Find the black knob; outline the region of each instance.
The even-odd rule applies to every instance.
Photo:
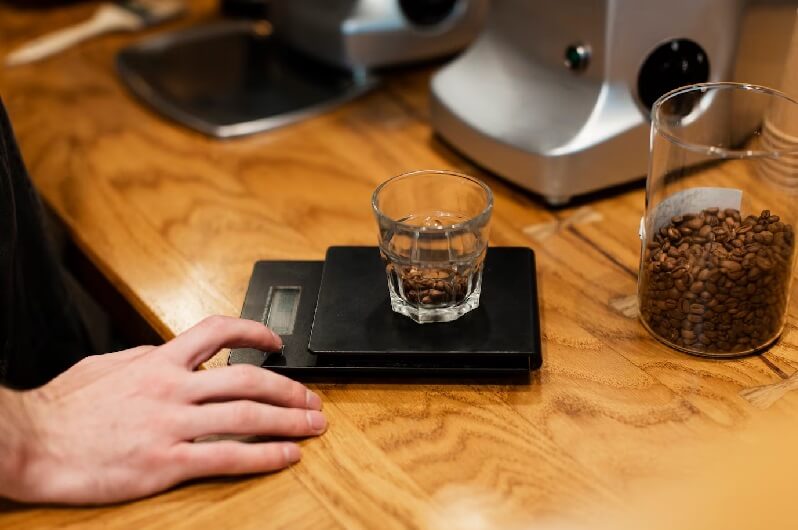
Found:
[[[658,98],[671,90],[684,86],[708,81],[710,72],[710,66],[708,57],[702,47],[693,41],[686,39],[676,39],[663,44],[658,47],[647,57],[640,70],[638,80],[638,94],[641,102],[646,108],[650,109]]]
[[[406,19],[415,24],[421,26],[431,26],[436,25],[448,18],[453,12],[459,0],[399,0],[400,7]]]

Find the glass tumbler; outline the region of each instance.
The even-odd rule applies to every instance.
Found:
[[[709,83],[682,87],[661,97],[653,106],[649,166],[646,193],[646,212],[640,228],[642,245],[638,287],[638,302],[642,324],[661,342],[688,353],[708,357],[732,357],[755,353],[772,344],[780,336],[785,322],[795,256],[795,228],[798,215],[798,103],[782,93],[764,87],[732,83]]]
[[[493,195],[487,185],[470,176],[450,171],[420,170],[396,176],[381,184],[373,193],[372,204],[379,228],[379,247],[386,269],[390,301],[393,311],[407,316],[419,323],[452,321],[478,307],[481,289],[482,271],[488,243],[489,226],[493,205]]]

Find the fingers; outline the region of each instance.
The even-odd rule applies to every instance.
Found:
[[[281,407],[244,400],[221,403],[213,403],[192,407],[182,423],[186,426],[180,429],[188,432],[180,433],[187,439],[193,439],[209,435],[224,434],[239,434],[296,437],[303,437],[321,434],[326,430],[327,424],[326,418],[320,411]]]
[[[188,381],[187,396],[190,402],[196,403],[244,399],[286,407],[305,409],[321,410],[321,401],[319,396],[309,390],[305,386],[286,377],[253,365],[237,365],[222,368],[200,371],[190,374]]]
[[[160,348],[162,353],[170,357],[179,363],[193,369],[224,347],[232,348],[245,347],[250,347],[268,351],[276,351],[282,347],[282,340],[264,325],[255,321],[221,316],[214,316],[207,318],[183,333],[179,335]]]
[[[210,476],[261,473],[282,469],[298,461],[301,457],[299,447],[292,442],[274,442],[250,444],[232,441],[219,441],[203,443],[183,443],[175,447],[175,462],[180,474],[178,481]]]

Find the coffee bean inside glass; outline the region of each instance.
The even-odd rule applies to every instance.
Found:
[[[372,198],[372,205],[379,229],[379,248],[385,266],[391,306],[392,310],[421,323],[453,321],[479,306],[482,274],[488,242],[490,220],[493,207],[493,196],[489,187],[478,179],[457,172],[438,170],[419,170],[391,178],[376,189]]]

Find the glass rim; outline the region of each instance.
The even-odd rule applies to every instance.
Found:
[[[393,224],[411,231],[433,232],[438,231],[443,232],[451,230],[457,230],[484,223],[490,216],[493,208],[494,200],[492,190],[481,180],[467,174],[451,170],[420,169],[407,172],[394,176],[381,183],[374,191],[372,195],[371,205],[376,216],[390,220]],[[486,193],[486,206],[476,215],[464,221],[442,228],[426,227],[413,225],[396,220],[382,212],[378,205],[378,195],[388,185],[400,180],[421,174],[439,174],[453,176],[467,180],[478,185]]]
[[[658,111],[665,102],[677,96],[697,91],[707,92],[711,89],[722,89],[748,91],[776,97],[798,106],[798,101],[778,90],[756,84],[733,82],[707,82],[688,85],[669,91],[658,98],[652,106],[651,113],[652,128],[658,133],[674,144],[691,151],[701,153],[722,159],[777,158],[785,156],[798,156],[798,146],[793,149],[753,150],[747,149],[733,149],[688,142],[669,132],[663,127]]]

